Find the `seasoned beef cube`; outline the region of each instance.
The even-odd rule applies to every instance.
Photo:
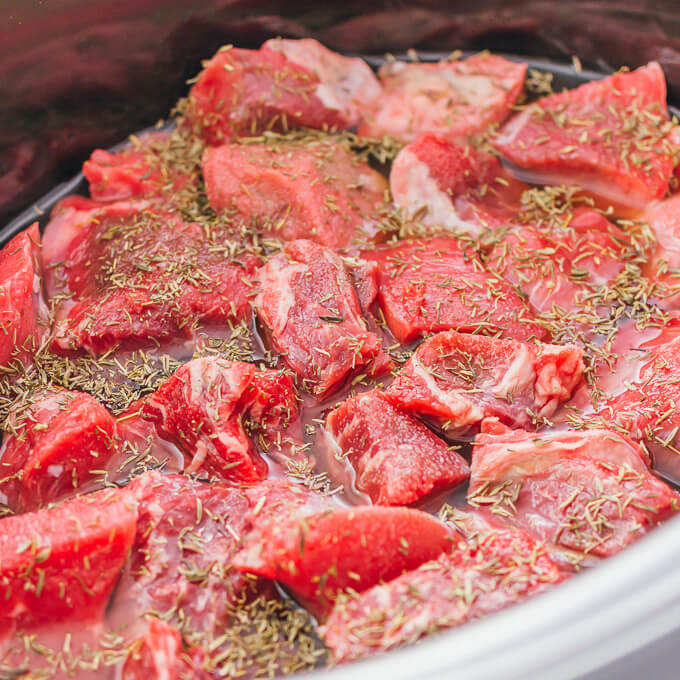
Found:
[[[468,499],[471,504],[496,514],[506,523],[526,530],[544,541],[597,556],[607,557],[620,551],[677,511],[678,495],[649,471],[645,453],[639,445],[612,430],[554,431],[536,434],[517,430],[510,431],[492,421],[475,442]]]
[[[90,197],[98,201],[117,201],[160,196],[167,200],[172,200],[174,194],[197,180],[191,172],[173,167],[171,163],[165,161],[163,155],[164,150],[169,150],[171,145],[171,134],[166,132],[145,133],[139,137],[131,136],[129,145],[113,153],[102,149],[96,149],[84,164],[82,171],[89,184]]]
[[[256,372],[249,388],[243,397],[248,429],[261,450],[273,457],[282,460],[298,457],[303,443],[302,430],[298,401],[293,382],[290,376],[284,371],[267,370]]]
[[[390,174],[390,187],[395,203],[412,219],[434,231],[448,231],[476,236],[486,229],[494,229],[509,223],[520,211],[520,195],[528,186],[512,177],[492,154],[481,151],[470,145],[460,143],[441,135],[423,134],[402,149],[393,162]]]
[[[444,553],[438,558],[383,584],[376,585],[358,595],[349,595],[338,601],[321,630],[324,641],[331,648],[335,661],[344,662],[413,642],[434,631],[451,628],[495,612],[546,590],[563,579],[563,575],[541,545],[523,531],[507,530],[484,531],[468,544],[461,541],[450,554]]]
[[[614,374],[596,383],[605,393],[595,419],[644,443],[645,447],[652,452],[655,467],[674,477],[680,475],[680,462],[678,458],[680,415],[678,408],[680,401],[680,331],[676,318],[654,338],[636,344],[630,352],[621,354]]]
[[[131,482],[130,490],[139,499],[139,516],[133,554],[129,568],[131,583],[121,597],[131,600],[136,613],[153,613],[189,632],[209,633],[217,636],[228,621],[232,605],[250,593],[252,580],[232,568],[232,559],[246,528],[247,499],[240,489],[223,483],[207,484],[179,475],[161,475],[157,473],[147,473]]]
[[[347,120],[347,126],[353,127],[361,121],[367,109],[375,103],[382,95],[382,88],[373,71],[363,59],[346,57],[330,50],[316,40],[307,38],[294,40],[278,38],[266,41],[262,47],[279,51],[291,62],[317,75],[319,82],[314,93],[328,109],[340,111]]]
[[[382,393],[374,390],[345,401],[327,415],[325,428],[331,451],[339,458],[345,458],[354,469],[356,476],[356,488],[369,496],[374,503],[381,505],[405,505],[416,502],[433,491],[458,485],[469,476],[469,468],[464,459],[419,421],[392,405]]]
[[[386,397],[395,405],[411,413],[434,418],[446,431],[462,434],[479,424],[486,417],[495,416],[510,426],[528,428],[534,423],[552,415],[560,403],[567,401],[581,380],[584,368],[581,349],[571,345],[534,344],[447,331],[437,334],[422,343],[386,391]]]
[[[485,270],[477,256],[455,238],[438,237],[429,239],[416,239],[364,252],[361,257],[378,263],[379,303],[389,328],[400,342],[409,342],[427,333],[452,329],[461,332],[498,334],[524,341],[532,337],[544,339],[547,334],[536,323],[522,300],[502,278]]]
[[[255,517],[256,532],[246,535],[242,549],[234,558],[234,566],[239,570],[279,581],[289,588],[304,605],[317,615],[326,613],[339,593],[348,590],[360,592],[384,580],[388,580],[433,558],[451,547],[453,534],[446,526],[426,513],[413,509],[370,506],[336,508],[309,515],[293,512],[281,518],[266,514],[259,520]]]
[[[321,399],[338,389],[348,377],[361,373],[377,375],[389,369],[390,361],[382,350],[380,338],[368,331],[349,272],[340,257],[331,250],[307,240],[298,240],[286,244],[284,252],[273,257],[259,272],[261,289],[256,299],[256,306],[260,320],[270,332],[273,345],[300,380],[303,387]]]
[[[293,50],[276,43],[263,45],[258,51],[226,47],[219,50],[213,58],[203,64],[203,69],[191,89],[185,114],[190,124],[210,144],[216,145],[239,136],[252,136],[268,130],[286,131],[293,128],[306,127],[318,129],[344,129],[356,124],[356,105],[351,101],[357,97],[350,94],[349,102],[342,91],[341,76],[330,69],[344,69],[350,79],[355,72],[369,84],[369,97],[379,85],[366,76],[365,70],[354,61],[324,54],[326,63],[319,63],[317,68],[310,68],[310,57],[293,56]]]
[[[591,313],[601,311],[602,307],[610,303],[608,296],[596,294],[613,281],[625,268],[625,260],[630,257],[629,247],[622,231],[593,209],[581,207],[564,216],[565,227],[524,226],[509,231],[493,248],[486,262],[487,266],[522,291],[531,307],[538,313],[553,314],[576,326],[579,315],[589,319]]]
[[[678,158],[669,136],[673,126],[669,121],[664,73],[658,63],[652,62],[629,73],[622,72],[568,91],[544,97],[517,114],[505,124],[493,144],[502,155],[542,184],[564,184],[577,185],[607,200],[623,206],[640,208],[653,200],[662,198],[667,191]]]
[[[650,253],[643,268],[644,273],[659,284],[659,304],[663,307],[670,310],[680,310],[680,195],[675,195],[665,200],[650,205],[639,219],[651,228],[656,241],[654,251]]]
[[[190,648],[185,650],[180,632],[161,619],[150,618],[147,632],[132,644],[120,676],[121,680],[208,680],[213,676],[204,669],[204,652],[199,648]]]
[[[355,157],[339,143],[330,138],[312,138],[300,141],[271,140],[264,144],[230,144],[206,149],[203,158],[203,170],[208,198],[213,209],[246,229],[287,240],[305,238],[335,249],[346,248],[356,243],[373,243],[380,234],[376,218],[384,202],[387,184],[383,176]]]
[[[70,500],[56,507],[22,515],[0,519],[0,590],[3,594],[3,605],[0,609],[0,629],[4,634],[14,629],[29,629],[36,626],[73,620],[96,622],[101,618],[133,543],[137,516],[136,500],[126,490],[106,489]]]
[[[106,469],[108,462],[118,449],[120,443],[118,426],[110,413],[89,394],[46,388],[32,395],[30,405],[10,414],[7,430],[0,448],[0,500],[15,512],[27,512],[91,488],[102,480],[95,475]]]
[[[48,296],[56,305],[56,331],[52,346],[60,351],[83,349],[97,355],[115,347],[155,346],[161,341],[195,338],[196,329],[201,323],[226,325],[244,318],[249,310],[250,279],[259,263],[257,258],[242,251],[217,224],[208,232],[199,223],[186,223],[175,213],[167,212],[151,201],[124,201],[105,204],[74,196],[65,199],[56,206],[45,232],[43,252]]]
[[[242,417],[247,407],[247,401],[255,396],[252,385],[257,369],[253,364],[229,361],[217,358],[194,359],[182,366],[151,395],[142,401],[138,411],[142,418],[153,422],[159,435],[175,444],[185,455],[187,473],[203,471],[218,478],[243,483],[255,482],[266,477],[267,466],[256,450],[243,428]]]
[[[0,250],[0,367],[10,365],[15,359],[23,363],[29,360],[38,348],[45,330],[47,313],[43,298],[41,277],[40,250],[41,245],[38,224],[34,224],[16,236]]]
[[[461,61],[444,60],[438,63],[420,63],[390,62],[381,67],[378,75],[385,91],[375,109],[365,114],[365,119],[359,130],[359,135],[375,137],[390,136],[403,143],[409,143],[420,132],[440,133],[452,138],[463,138],[483,131],[493,123],[503,122],[522,90],[527,64],[515,63],[494,55],[478,54]]]

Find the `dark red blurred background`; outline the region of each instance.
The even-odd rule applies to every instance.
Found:
[[[676,0],[560,1],[463,0],[459,2],[352,1],[336,2],[177,0],[3,0],[0,27],[0,227],[57,182],[73,175],[92,148],[120,142],[129,132],[149,125],[167,114],[173,102],[186,91],[185,81],[200,69],[200,59],[210,56],[224,42],[253,48],[269,37],[315,37],[336,50],[370,54],[396,53],[411,48],[434,51],[491,49],[500,52],[568,61],[576,54],[585,67],[606,71],[625,65],[634,67],[654,59],[662,64],[669,80],[671,100],[680,101],[680,2]]]

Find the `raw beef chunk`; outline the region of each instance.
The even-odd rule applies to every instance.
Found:
[[[242,418],[248,402],[255,394],[251,388],[257,369],[253,364],[210,358],[192,360],[182,366],[151,395],[142,402],[139,411],[142,418],[153,422],[159,435],[177,445],[186,457],[186,471],[190,473],[204,471],[215,477],[245,483],[258,481],[266,476],[267,464],[257,453],[253,444],[243,429]]]
[[[0,252],[0,366],[6,366],[16,359],[22,362],[30,358],[38,348],[45,329],[47,315],[42,293],[40,257],[40,234],[36,222],[31,227],[14,237]]]
[[[444,61],[437,63],[417,63],[393,62],[380,67],[379,75],[384,91],[375,109],[367,114],[358,132],[364,136],[380,137],[388,135],[403,143],[409,143],[420,132],[442,133],[451,138],[461,138],[481,132],[493,123],[503,122],[522,89],[526,70],[526,64],[514,63],[494,55],[480,54],[461,61]]]
[[[680,340],[677,321],[669,324],[656,338],[637,344],[631,352],[632,357],[621,355],[613,380],[609,379],[604,401],[596,418],[617,430],[628,433],[634,438],[644,442],[645,446],[653,452],[655,466],[675,476],[680,469],[678,458],[678,429],[680,425],[680,413],[677,408],[680,403]]]
[[[298,401],[291,377],[284,371],[267,370],[255,372],[251,385],[244,395],[245,412],[247,419],[247,428],[261,450],[278,459],[294,458],[298,456],[303,443],[302,430]]]
[[[161,475],[157,473],[148,473],[133,481],[130,488],[139,500],[139,517],[133,555],[129,570],[133,583],[125,595],[133,601],[136,612],[152,612],[187,631],[199,631],[217,635],[227,622],[231,611],[230,607],[248,593],[251,581],[233,568],[231,562],[246,527],[247,499],[240,489],[221,483],[210,485],[179,475]]]
[[[382,505],[406,505],[417,501],[434,490],[458,485],[468,477],[469,470],[466,462],[423,424],[389,403],[383,394],[375,390],[347,400],[329,413],[326,419],[326,431],[331,451],[339,458],[346,458],[356,473],[356,488],[369,496],[374,503]]]
[[[351,508],[337,508],[306,516],[271,517],[265,515],[252,536],[246,535],[242,549],[233,560],[237,569],[282,582],[309,608],[316,614],[326,613],[339,593],[349,589],[360,592],[384,580],[388,580],[437,556],[452,546],[452,534],[444,525],[426,513],[411,509],[362,506]]]
[[[320,399],[338,389],[348,377],[360,373],[375,375],[389,369],[390,361],[382,350],[380,338],[368,331],[349,272],[340,257],[332,251],[307,240],[300,240],[286,244],[284,252],[274,256],[260,271],[261,290],[255,300],[260,320],[269,331],[274,348],[283,355],[284,360],[301,381],[303,387]]]
[[[505,431],[502,425],[490,423],[488,429],[495,431],[480,434],[475,442],[468,502],[496,514],[505,522],[528,531],[546,542],[603,557],[617,553],[676,512],[679,503],[676,493],[650,472],[644,452],[636,443],[611,430],[555,431],[535,434],[517,430]]]
[[[18,410],[10,416],[8,427],[0,449],[0,499],[16,512],[27,512],[87,489],[98,482],[96,472],[104,470],[119,444],[119,433],[117,425],[111,414],[89,394],[52,389],[46,389],[33,394],[30,406]]]
[[[172,199],[173,193],[182,189],[189,183],[194,181],[190,174],[173,168],[163,160],[162,151],[163,146],[168,144],[169,135],[165,133],[150,133],[137,138],[131,137],[130,145],[113,153],[100,149],[93,151],[90,157],[83,165],[83,174],[89,183],[90,196],[97,201],[114,201],[161,196],[167,200]]]
[[[581,349],[570,345],[529,344],[512,340],[465,334],[449,331],[437,334],[421,344],[386,392],[386,397],[394,404],[412,413],[435,418],[448,432],[463,433],[478,424],[486,417],[495,416],[512,427],[529,427],[541,419],[550,417],[560,403],[568,400],[581,379],[584,369]]]
[[[145,635],[134,642],[122,670],[121,680],[208,680],[212,676],[202,668],[204,660],[202,651],[195,648],[185,649],[179,632],[162,620],[151,618]]]
[[[214,210],[247,229],[286,240],[306,238],[335,249],[348,247],[354,243],[374,242],[379,234],[376,217],[384,202],[387,184],[382,176],[331,138],[312,137],[308,140],[290,141],[275,138],[264,144],[230,144],[206,149],[203,158],[203,170],[208,198]]]
[[[358,60],[344,58],[318,46],[316,60],[311,54],[303,57],[290,41],[270,41],[257,50],[221,48],[213,58],[206,62],[190,92],[186,114],[188,120],[209,144],[218,144],[239,136],[253,136],[267,130],[285,131],[299,127],[343,129],[357,124],[357,106],[375,97],[381,86],[367,74],[368,68],[358,64]]]
[[[97,621],[102,615],[133,543],[137,516],[136,501],[127,491],[107,489],[76,498],[56,507],[0,520],[0,591],[4,600],[0,612],[0,630],[7,632],[14,626],[20,629],[69,620]]]
[[[523,532],[514,530],[497,530],[480,534],[468,544],[461,541],[450,554],[444,553],[439,558],[384,584],[380,584],[358,595],[349,595],[338,601],[321,630],[321,634],[337,662],[348,661],[415,641],[434,631],[454,627],[497,611],[533,595],[540,593],[564,579],[561,572],[539,543]]]
[[[660,289],[658,293],[661,298],[660,304],[667,309],[676,310],[680,309],[680,195],[675,195],[663,201],[652,204],[645,210],[640,220],[651,228],[656,241],[654,252],[649,255],[644,270],[645,274],[659,283]]]
[[[494,143],[496,149],[517,166],[535,175],[535,179],[546,184],[574,184],[621,205],[639,208],[653,200],[662,198],[667,191],[677,158],[669,137],[672,127],[668,115],[664,74],[658,63],[653,62],[630,73],[621,72],[601,80],[582,85],[578,88],[543,98],[514,117],[503,127]]]
[[[577,325],[579,317],[594,312],[607,303],[607,295],[598,295],[599,291],[612,282],[625,269],[625,259],[629,256],[626,236],[598,212],[589,208],[578,208],[563,217],[565,226],[524,226],[510,231],[496,244],[488,257],[487,266],[522,291],[532,308],[538,313],[551,314]]]
[[[320,81],[314,93],[328,109],[340,111],[347,119],[347,125],[352,127],[358,124],[364,115],[367,108],[376,102],[382,95],[382,88],[371,68],[363,59],[346,57],[330,50],[314,39],[273,39],[265,42],[263,47],[279,51],[290,61],[317,75]]]
[[[104,204],[74,196],[65,199],[56,206],[45,232],[43,254],[45,264],[48,295],[56,305],[56,332],[53,345],[59,350],[84,348],[97,355],[118,345],[129,347],[148,345],[179,337],[193,338],[199,323],[227,324],[244,318],[248,309],[249,281],[259,262],[257,258],[239,250],[237,244],[229,241],[220,224],[207,230],[197,223],[186,223],[177,214],[166,212],[150,201],[127,201]]]
[[[423,134],[402,149],[393,162],[390,174],[390,187],[395,203],[404,210],[407,216],[421,224],[436,230],[478,235],[485,229],[496,228],[509,223],[520,209],[519,200],[521,194],[528,186],[512,177],[500,164],[495,156],[442,136]]]
[[[379,268],[379,289],[378,300],[390,330],[400,342],[409,342],[426,333],[452,329],[461,332],[499,334],[523,341],[532,337],[545,338],[547,333],[534,323],[533,317],[523,302],[507,283],[498,276],[485,271],[475,254],[466,250],[463,244],[455,238],[439,237],[430,239],[417,239],[362,253],[363,258],[378,262]]]

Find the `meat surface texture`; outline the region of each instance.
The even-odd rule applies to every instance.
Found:
[[[239,253],[238,245],[217,225],[209,233],[199,223],[186,223],[174,212],[167,212],[151,201],[126,201],[104,204],[78,197],[68,197],[57,205],[45,232],[43,254],[49,298],[56,306],[53,347],[59,351],[84,349],[96,355],[116,347],[156,346],[158,342],[193,338],[201,323],[227,325],[243,318],[248,310],[249,285],[244,281],[251,279],[260,260],[247,253]]]
[[[510,426],[530,428],[553,414],[558,406],[569,399],[582,378],[583,370],[582,350],[574,346],[523,342],[447,331],[437,334],[421,344],[386,392],[386,397],[395,405],[411,413],[432,418],[450,434],[462,434],[478,425],[487,417],[497,417]]]
[[[288,516],[273,518],[267,513],[255,524],[257,531],[251,536],[246,536],[241,551],[234,557],[234,564],[239,570],[279,581],[291,589],[297,598],[316,614],[327,612],[339,593],[348,589],[360,592],[384,580],[388,580],[435,557],[452,546],[452,534],[448,528],[426,513],[417,510],[371,506],[361,506],[352,508],[337,508],[310,515],[292,512]],[[366,549],[371,549],[371,558],[367,559]]]
[[[139,406],[140,417],[153,423],[159,435],[175,444],[185,454],[187,473],[202,471],[218,478],[245,483],[258,481],[266,476],[267,464],[259,455],[243,427],[242,417],[250,401],[255,395],[251,387],[257,369],[252,363],[232,362],[216,358],[194,359],[183,365]]]
[[[433,491],[456,486],[467,478],[469,469],[465,460],[420,422],[390,403],[382,393],[375,390],[345,401],[327,415],[325,427],[331,455],[348,461],[356,474],[355,487],[369,496],[374,503],[381,505],[406,505],[416,502]]]
[[[229,144],[207,149],[203,157],[203,170],[208,198],[214,210],[243,228],[287,241],[305,238],[335,249],[346,248],[356,244],[376,242],[380,235],[378,216],[385,202],[386,182],[382,175],[360,160],[333,138],[320,136],[298,141],[289,141],[273,137],[263,144]]]
[[[334,392],[351,376],[358,374],[380,375],[390,368],[390,360],[383,351],[380,338],[368,330],[361,312],[356,291],[346,266],[336,253],[307,240],[299,240],[286,244],[284,252],[272,257],[259,273],[261,288],[256,300],[258,316],[270,335],[274,348],[281,353],[284,361],[297,376],[302,387],[320,399]]]
[[[118,426],[110,413],[96,399],[85,393],[45,389],[32,396],[32,405],[11,414],[0,450],[0,500],[15,512],[31,511],[84,490],[90,490],[103,480],[96,475],[106,470],[109,461],[118,448],[120,441]]]
[[[367,114],[359,130],[359,135],[379,138],[388,135],[403,143],[409,143],[420,132],[440,133],[452,138],[463,138],[484,131],[490,124],[504,121],[522,90],[526,69],[525,64],[511,62],[495,55],[479,54],[460,61],[442,61],[438,63],[420,63],[390,62],[381,67],[379,76],[384,92],[375,109]]]
[[[320,129],[344,129],[356,124],[356,106],[365,96],[372,97],[379,89],[379,85],[367,75],[366,70],[356,65],[356,61],[340,57],[324,49],[316,49],[321,59],[294,57],[295,48],[290,48],[287,41],[272,41],[258,50],[223,48],[205,64],[191,90],[185,114],[189,122],[209,144],[219,144],[239,136],[254,136],[266,130],[285,131],[300,127]],[[365,84],[353,83],[348,91],[352,78],[363,80]],[[312,60],[317,62],[317,68],[310,68]]]
[[[401,150],[393,162],[390,173],[390,188],[395,202],[409,218],[435,231],[479,235],[486,229],[495,229],[510,223],[520,210],[519,201],[522,191],[529,187],[516,179],[502,167],[495,156],[442,135],[422,134]]]
[[[28,362],[39,346],[46,329],[46,310],[42,289],[40,257],[41,242],[37,222],[16,236],[0,250],[0,367],[7,366],[17,360],[22,363]]]
[[[203,654],[198,648],[185,650],[180,633],[161,619],[151,618],[149,622],[147,633],[134,642],[122,670],[121,680],[207,680],[212,676],[202,668]]]
[[[98,201],[117,201],[158,196],[171,201],[174,192],[181,190],[195,179],[188,173],[172,167],[163,157],[163,147],[168,145],[169,134],[164,132],[146,134],[131,138],[129,145],[115,152],[111,152],[101,149],[96,149],[84,164],[82,172],[89,184],[90,197]]]
[[[426,635],[439,630],[454,627],[500,610],[528,597],[542,592],[563,579],[563,575],[542,546],[524,532],[513,530],[485,531],[468,543],[460,541],[451,553],[444,553],[438,558],[383,584],[379,584],[358,595],[350,595],[338,601],[321,630],[322,638],[332,650],[335,661],[344,662],[413,642]]]
[[[137,513],[135,498],[126,491],[107,489],[73,499],[56,508],[0,519],[0,588],[5,602],[0,612],[0,630],[8,634],[13,628],[26,630],[42,625],[73,620],[96,622],[100,620],[134,541]]]
[[[630,258],[628,240],[621,230],[610,222],[600,213],[588,207],[579,207],[559,218],[559,224],[537,224],[517,227],[507,232],[494,246],[486,260],[487,266],[517,287],[525,296],[531,308],[540,313],[563,320],[574,326],[580,325],[578,318],[599,312],[611,305],[610,296],[603,292],[625,270],[625,260]]]
[[[547,334],[538,325],[522,300],[502,278],[486,271],[476,255],[459,240],[451,237],[438,237],[429,239],[415,239],[361,253],[362,257],[378,263],[378,301],[390,330],[400,342],[409,342],[426,333],[448,330],[492,335],[496,334],[521,340],[533,337],[544,339]]]
[[[662,198],[667,191],[677,158],[670,136],[672,128],[667,110],[665,77],[658,63],[652,62],[631,72],[622,72],[568,91],[544,97],[516,115],[504,125],[493,145],[507,159],[545,184],[574,184],[617,204],[639,209],[651,201]]]
[[[650,472],[644,452],[638,444],[611,430],[559,431],[531,433],[518,430],[504,431],[503,426],[490,423],[488,429],[494,431],[480,434],[475,441],[468,498],[471,504],[493,513],[504,522],[526,530],[541,540],[567,548],[602,557],[613,555],[632,543],[678,510],[678,495]]]
[[[151,613],[189,632],[201,632],[217,637],[233,613],[232,606],[250,591],[252,582],[232,567],[232,559],[237,550],[238,542],[245,532],[248,501],[240,489],[224,484],[207,484],[179,475],[161,475],[157,473],[148,473],[133,482],[130,489],[139,500],[139,516],[133,554],[129,567],[132,584],[127,586],[124,594],[137,614]]]

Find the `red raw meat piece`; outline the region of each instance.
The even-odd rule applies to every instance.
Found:
[[[424,133],[402,149],[394,160],[390,173],[390,189],[395,202],[411,218],[423,225],[435,229],[477,235],[487,228],[496,228],[509,223],[519,213],[521,193],[529,187],[516,179],[502,167],[494,155],[445,137]]]
[[[405,505],[416,502],[434,490],[456,486],[468,477],[469,469],[465,460],[420,422],[392,405],[382,393],[374,390],[347,400],[326,416],[326,431],[331,451],[341,458],[345,458],[356,472],[356,488],[369,496],[374,503],[381,505]]]
[[[252,537],[247,534],[241,550],[232,561],[237,569],[282,582],[315,614],[326,612],[340,592],[349,589],[360,592],[384,580],[388,580],[435,557],[452,546],[453,535],[446,526],[426,513],[413,509],[371,506],[361,506],[352,508],[339,508],[303,517],[263,517]]]
[[[386,391],[386,396],[394,405],[416,414],[435,418],[447,432],[464,433],[480,423],[485,417],[494,416],[511,426],[526,428],[552,415],[560,403],[568,400],[581,380],[584,368],[581,349],[572,345],[534,344],[449,331],[437,334],[422,343]]]
[[[247,418],[247,429],[255,439],[261,450],[278,459],[295,458],[303,444],[302,429],[298,400],[293,382],[290,376],[283,371],[268,370],[255,372],[250,387],[244,395],[244,405]]]
[[[4,600],[0,612],[0,630],[7,632],[14,626],[21,629],[70,620],[98,621],[102,615],[133,543],[137,516],[136,500],[127,491],[106,489],[70,500],[59,506],[37,512],[3,518],[0,522],[0,591]]]
[[[651,228],[656,240],[654,252],[650,253],[643,268],[645,274],[660,284],[659,296],[663,298],[659,302],[664,308],[676,310],[680,308],[680,195],[675,195],[665,200],[655,203],[647,207],[640,220]]]
[[[42,294],[40,255],[41,240],[37,222],[16,236],[0,251],[0,366],[8,366],[14,358],[22,362],[30,358],[38,348],[45,329],[47,313]]]
[[[181,635],[176,629],[160,619],[150,618],[147,633],[134,642],[121,673],[121,680],[207,680],[213,676],[203,669],[204,653],[198,648],[184,648]]]
[[[550,313],[556,310],[559,316],[571,313],[583,314],[593,309],[592,294],[613,281],[624,270],[628,244],[622,231],[593,209],[580,207],[564,217],[565,227],[542,228],[538,226],[519,227],[509,232],[493,248],[486,263],[491,270],[498,273],[524,293],[531,307],[539,313]]]
[[[368,331],[350,275],[341,258],[331,250],[307,240],[298,240],[286,244],[284,252],[273,257],[259,272],[261,289],[255,302],[260,320],[270,332],[273,345],[300,380],[305,388],[321,399],[338,389],[348,377],[362,372],[376,376],[390,369],[391,362],[382,350],[381,341],[374,333]]]
[[[55,347],[60,350],[84,348],[97,355],[118,345],[132,347],[175,338],[194,338],[198,323],[228,324],[243,319],[249,310],[249,281],[259,263],[259,259],[246,253],[231,257],[228,237],[219,225],[214,225],[209,236],[202,225],[184,222],[177,214],[167,212],[151,201],[124,201],[105,204],[74,196],[65,199],[56,206],[45,232],[43,252],[48,295],[53,300],[57,297]]]
[[[303,516],[317,513],[331,507],[328,497],[313,491],[299,484],[295,484],[287,479],[268,479],[244,490],[252,511],[247,518],[251,524],[249,536],[249,541],[253,540],[254,532],[258,532],[260,527],[265,528],[261,536],[265,536],[269,530],[269,524],[280,519],[287,521],[294,521]]]
[[[257,370],[253,364],[214,358],[194,359],[182,366],[151,395],[142,402],[140,412],[142,418],[153,422],[159,435],[175,444],[184,453],[187,464],[186,471],[192,473],[202,470],[218,478],[243,483],[257,482],[266,476],[267,464],[257,453],[253,444],[244,430],[241,420],[247,402],[254,396],[250,388]]]
[[[376,300],[378,295],[378,267],[376,263],[362,260],[359,258],[353,258],[345,257],[344,259],[346,264],[349,268],[354,284],[361,310],[365,316],[369,315]]]
[[[278,38],[265,41],[263,48],[276,50],[282,53],[289,61],[317,75],[319,82],[314,93],[328,109],[339,111],[346,117],[348,127],[353,127],[361,121],[366,110],[374,104],[382,95],[382,88],[373,71],[363,59],[346,57],[330,50],[316,40],[307,38],[294,40]]]
[[[356,596],[350,595],[338,601],[319,633],[331,649],[336,662],[344,662],[413,642],[437,630],[451,628],[498,611],[547,589],[563,580],[563,575],[542,546],[524,532],[506,529],[483,532],[468,544],[461,540],[452,553],[441,554],[439,558],[384,584],[377,585]]]
[[[52,389],[46,389],[33,395],[31,405],[10,415],[10,423],[0,448],[0,499],[16,512],[28,512],[87,489],[99,481],[94,472],[105,469],[109,460],[118,449],[120,435],[116,422],[108,411],[89,394]]]
[[[187,631],[211,633],[217,636],[226,624],[232,612],[232,606],[247,594],[254,582],[232,568],[232,559],[247,526],[248,501],[241,490],[223,483],[207,484],[179,475],[162,475],[158,473],[147,473],[132,482],[129,488],[139,500],[139,516],[133,556],[130,563],[129,575],[133,581],[124,596],[132,601],[136,612],[154,613]]]
[[[376,218],[384,204],[387,184],[383,176],[330,137],[313,137],[307,140],[293,141],[275,139],[263,144],[231,144],[206,149],[203,156],[203,171],[208,199],[214,210],[252,230],[288,241],[301,238],[307,238],[334,249],[346,248],[355,243],[373,243],[381,234]]]
[[[329,83],[322,82],[318,73],[286,57],[281,51],[265,45],[258,51],[224,47],[211,59],[203,64],[203,68],[191,90],[185,115],[192,126],[209,144],[216,145],[239,136],[253,136],[268,130],[284,131],[300,127],[323,129],[331,128],[343,129],[356,123],[349,110],[335,108],[341,101],[327,97]]]
[[[477,256],[460,241],[451,237],[439,237],[428,239],[414,239],[363,253],[362,257],[377,262],[379,266],[379,287],[378,300],[390,329],[400,342],[409,342],[426,333],[452,329],[461,332],[498,334],[524,341],[532,337],[543,339],[547,337],[546,332],[535,323],[525,304],[506,282],[497,275],[485,271]]]
[[[680,413],[677,408],[680,401],[680,331],[676,318],[654,338],[635,344],[633,351],[620,356],[613,380],[598,381],[598,386],[602,385],[605,391],[605,398],[595,419],[644,443],[645,447],[652,452],[655,467],[674,477],[680,474],[678,429],[680,425]]]
[[[441,133],[451,138],[463,138],[483,131],[493,123],[503,122],[522,90],[527,64],[512,62],[492,54],[478,54],[461,61],[442,61],[438,63],[418,63],[392,62],[380,67],[379,76],[385,92],[374,110],[367,112],[358,133],[363,136],[380,137],[388,135],[403,143],[411,142],[419,132]]]
[[[613,555],[629,545],[678,510],[678,495],[649,471],[644,451],[639,445],[612,430],[559,431],[532,433],[516,430],[507,430],[492,421],[486,431],[477,437],[473,456],[468,501],[497,515],[506,523],[521,528],[550,543],[602,557]]]
[[[90,196],[99,201],[116,201],[157,196],[171,199],[174,192],[183,189],[192,179],[188,174],[168,167],[163,161],[161,155],[161,146],[169,137],[169,133],[150,133],[131,139],[130,145],[113,153],[100,149],[93,151],[89,159],[83,165],[82,171],[89,184]]]
[[[544,97],[515,116],[504,126],[493,143],[496,149],[515,165],[532,173],[541,184],[567,184],[578,185],[598,196],[624,206],[640,208],[655,199],[662,198],[667,190],[678,157],[668,136],[671,130],[666,102],[666,86],[663,72],[658,63],[653,62],[631,72],[621,72],[598,81],[584,84],[572,90]]]

